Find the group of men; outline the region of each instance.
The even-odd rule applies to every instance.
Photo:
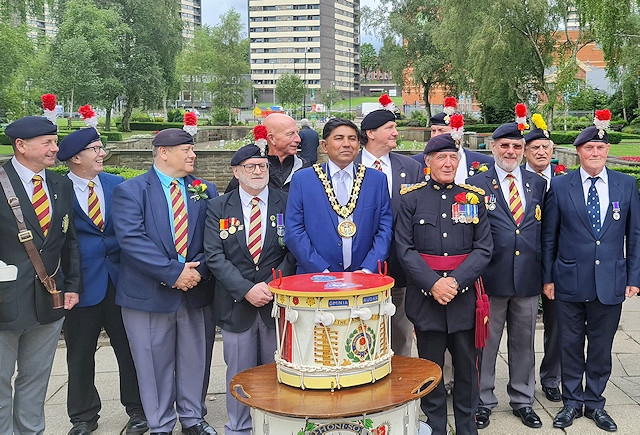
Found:
[[[634,180],[604,167],[609,146],[606,131],[596,127],[586,128],[575,142],[582,168],[559,178],[550,163],[553,145],[545,128],[534,128],[525,137],[517,123],[503,124],[491,137],[492,159],[463,149],[452,135],[447,113],[433,116],[432,137],[417,160],[393,153],[398,137],[394,112],[381,108],[365,116],[360,129],[349,120],[334,117],[325,123],[319,144],[329,160],[320,166],[295,155],[302,138],[293,119],[277,113],[265,118],[266,142],[242,146],[231,159],[234,179],[220,197],[214,184],[193,177],[196,157],[192,135],[180,129],[163,130],[153,138],[153,165],[147,173],[126,181],[103,172],[104,147],[95,128],[80,129],[57,143],[56,126],[43,117],[25,117],[6,128],[15,152],[0,174],[6,200],[0,206],[0,259],[19,268],[18,280],[0,284],[0,433],[44,433],[44,400],[57,340],[64,323],[69,375],[68,410],[73,434],[89,434],[97,428],[101,401],[94,385],[96,341],[103,326],[109,336],[119,364],[121,401],[129,416],[125,433],[171,433],[178,419],[185,434],[216,434],[207,422],[205,401],[216,326],[221,327],[227,383],[240,371],[275,360],[276,340],[272,294],[267,287],[272,267],[284,273],[377,272],[379,262],[388,261],[390,274],[396,281],[391,295],[398,310],[392,320],[392,348],[396,354],[410,356],[415,331],[419,356],[444,366],[447,349],[453,362],[453,394],[456,434],[474,433],[489,425],[491,409],[495,407],[495,364],[503,329],[507,323],[509,362],[508,392],[513,413],[531,428],[543,425],[532,408],[535,382],[533,337],[540,293],[544,288],[545,356],[540,369],[542,387],[549,400],[565,402],[552,425],[565,428],[584,414],[605,430],[617,430],[602,395],[611,371],[610,351],[624,298],[637,294],[640,283],[640,207]],[[435,434],[447,433],[446,390],[443,381],[422,400],[422,407]],[[252,428],[250,411],[228,392],[226,434],[249,434]],[[475,302],[485,290],[490,302],[487,345],[479,344]],[[47,170],[57,157],[70,168],[66,178]],[[45,266],[43,274],[26,244],[32,243]],[[63,291],[63,309],[53,307],[56,289]],[[17,363],[15,393],[10,384]]]

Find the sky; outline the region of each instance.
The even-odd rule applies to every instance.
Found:
[[[248,6],[248,0],[202,0],[201,3],[203,24],[211,25],[215,25],[219,23],[219,17],[228,11],[233,8],[239,12],[246,25],[248,14],[247,10]],[[371,42],[377,49],[382,44],[370,35],[362,34],[362,42]],[[374,7],[378,4],[378,0],[360,0],[361,7],[365,6]]]

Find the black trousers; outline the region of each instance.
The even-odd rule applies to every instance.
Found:
[[[479,401],[479,371],[480,353],[475,347],[475,331],[471,329],[454,333],[438,332],[429,332],[416,330],[418,353],[420,358],[430,360],[442,367],[444,363],[445,348],[451,352],[454,371],[453,401],[456,430],[456,435],[477,434],[477,429],[475,421],[475,411]],[[432,429],[434,435],[447,435],[447,415],[446,392],[442,379],[436,388],[421,399],[421,407],[428,419],[428,423]]]
[[[98,337],[103,326],[108,335],[118,363],[120,379],[120,399],[128,415],[143,414],[136,373],[121,315],[120,307],[115,304],[115,286],[109,281],[107,292],[104,300],[97,305],[85,307],[75,307],[67,312],[63,327],[67,350],[68,382],[68,395],[67,402],[68,414],[72,423],[83,421],[98,420],[101,407],[100,397],[95,386],[95,355]]]

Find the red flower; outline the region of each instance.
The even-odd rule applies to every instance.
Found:
[[[384,94],[379,98],[379,102],[383,107],[393,103],[392,99],[387,95],[389,94]]]
[[[184,124],[187,126],[196,126],[197,124],[197,116],[195,112],[186,112],[184,115]]]
[[[444,107],[451,107],[456,108],[457,104],[457,101],[455,97],[446,97],[444,100]]]
[[[526,129],[526,124],[522,123],[519,123],[518,126],[518,130],[522,132]]]
[[[526,105],[522,103],[518,103],[515,108],[515,112],[517,117],[526,117],[527,111]]]
[[[190,184],[194,187],[196,187],[202,184],[202,181],[198,179],[196,179]]]
[[[595,115],[595,116],[598,120],[603,121],[610,120],[611,118],[611,113],[608,109],[605,109],[601,110],[596,110]]]
[[[476,161],[475,160],[472,164],[472,169],[476,170],[480,166],[480,162]]]
[[[87,105],[80,106],[78,110],[79,114],[84,118],[82,119],[87,119],[91,118],[95,116],[95,112],[92,108],[91,105],[87,104]]]
[[[45,94],[41,97],[43,109],[52,111],[55,110],[56,102],[56,98],[55,94],[47,93],[49,94]]]
[[[555,167],[554,173],[558,174],[563,173],[567,170],[566,169],[565,165],[559,164]]]
[[[465,204],[467,200],[466,196],[466,192],[462,192],[454,196],[454,198],[455,202],[459,204]]]
[[[459,114],[454,114],[450,117],[450,121],[449,123],[450,127],[454,129],[458,129],[464,126],[464,120],[463,115],[458,113]]]
[[[264,139],[265,141],[267,138],[267,128],[263,125],[256,125],[253,130],[254,140]]]

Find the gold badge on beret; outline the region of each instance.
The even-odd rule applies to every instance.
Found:
[[[67,214],[65,214],[62,219],[62,231],[65,235],[67,233],[69,225],[69,215]]]

